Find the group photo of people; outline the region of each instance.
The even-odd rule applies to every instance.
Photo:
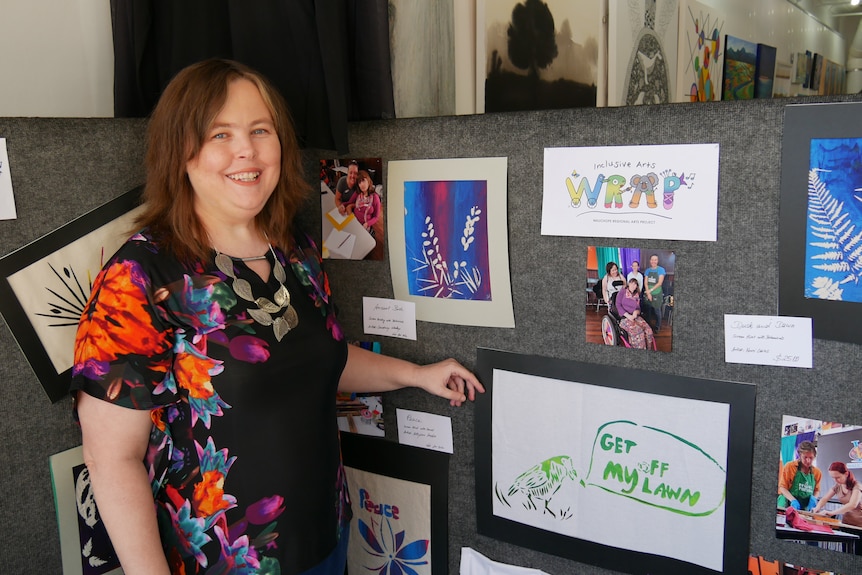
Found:
[[[320,167],[323,251],[324,258],[337,259],[352,259],[381,260],[385,259],[384,244],[385,231],[383,201],[382,158],[358,158],[321,160]]]
[[[777,507],[776,533],[779,538],[858,555],[862,554],[862,448],[862,426],[808,419],[785,415],[783,421],[776,509]]]
[[[675,252],[667,250],[644,250],[637,248],[624,248],[597,246],[588,246],[587,258],[586,305],[586,342],[668,352],[672,350],[672,335],[674,300],[673,291],[675,262]]]

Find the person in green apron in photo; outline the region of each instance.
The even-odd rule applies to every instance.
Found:
[[[777,507],[781,509],[785,509],[790,506],[798,510],[810,511],[816,506],[820,491],[821,471],[813,465],[816,454],[816,447],[812,441],[802,441],[797,447],[798,459],[787,463],[780,471]]]

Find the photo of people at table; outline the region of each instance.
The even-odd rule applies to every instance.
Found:
[[[384,260],[384,242],[383,175],[381,158],[347,158],[320,161],[320,184],[322,218],[323,257],[333,259]]]
[[[778,538],[862,556],[862,444],[862,426],[822,421],[786,415],[782,419],[782,430],[777,493],[776,534]]]
[[[596,246],[588,246],[587,252],[586,313],[586,342],[630,348],[670,352],[672,348],[674,297],[674,285],[676,260],[674,251],[666,250]]]

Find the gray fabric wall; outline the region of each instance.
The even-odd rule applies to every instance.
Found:
[[[416,342],[383,338],[383,352],[423,363],[451,356],[472,367],[477,346],[697,377],[756,383],[758,388],[752,497],[751,549],[760,556],[843,573],[862,573],[862,561],[852,556],[777,541],[773,529],[782,414],[851,423],[862,421],[856,384],[862,358],[857,345],[815,339],[813,370],[725,364],[723,348],[723,314],[777,314],[778,293],[778,226],[783,100],[606,109],[585,109],[361,123],[350,125],[351,155],[358,157],[379,156],[386,160],[496,156],[508,156],[509,247],[516,329],[497,329],[418,322]],[[543,147],[720,142],[721,153],[718,242],[683,242],[600,239],[600,245],[674,249],[677,256],[673,353],[645,353],[584,343],[584,296],[586,247],[597,240],[540,236]],[[142,182],[143,121],[0,119],[0,137],[6,137],[19,219],[0,223],[0,255],[18,248]],[[51,405],[7,328],[2,328],[0,342],[4,360],[0,368],[0,461],[0,486],[5,498],[0,515],[3,573],[60,573],[60,555],[47,457],[81,442],[71,422],[69,399]],[[385,400],[387,436],[394,440],[396,406],[452,416],[456,447],[450,469],[449,573],[457,573],[461,546],[470,546],[496,560],[540,568],[553,575],[571,573],[597,575],[611,572],[477,536],[474,499],[473,407],[450,408],[446,402],[409,389],[389,394]],[[331,261],[329,265],[332,287],[349,338],[362,338],[361,296],[393,297],[388,262]],[[305,165],[309,182],[317,182],[318,158],[335,157],[332,151],[307,151]],[[319,237],[320,209],[313,197],[300,221]]]

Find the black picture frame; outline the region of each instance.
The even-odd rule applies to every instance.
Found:
[[[779,266],[779,315],[812,318],[813,337],[817,338],[862,344],[862,334],[857,326],[862,317],[862,303],[805,297],[805,280],[806,238],[809,199],[808,186],[808,173],[811,162],[811,140],[821,138],[862,138],[862,103],[857,102],[798,104],[785,106],[780,189]]]
[[[343,466],[357,469],[382,476],[430,486],[430,495],[431,571],[432,575],[448,575],[448,485],[449,455],[445,453],[396,443],[377,437],[341,432],[341,444]],[[359,505],[359,501],[352,501],[353,506]],[[354,510],[354,523],[357,514]]]
[[[0,312],[51,402],[57,402],[68,393],[72,366],[61,370],[57,369],[43,339],[34,325],[35,316],[47,314],[25,309],[9,279],[32,265],[44,261],[57,281],[57,286],[33,286],[34,290],[43,287],[50,295],[52,302],[46,302],[42,312],[54,312],[61,318],[62,330],[51,331],[52,345],[68,345],[69,350],[73,348],[77,321],[73,316],[82,311],[90,290],[90,283],[99,270],[87,269],[88,278],[74,273],[76,261],[72,260],[58,270],[46,262],[52,255],[135,209],[139,205],[143,186],[138,186],[38,239],[0,258]],[[107,260],[112,252],[99,255]]]
[[[735,574],[745,572],[749,553],[750,503],[756,385],[697,379],[659,373],[536,356],[530,356],[480,348],[477,353],[477,374],[487,391],[476,399],[475,426],[476,496],[478,533],[503,541],[612,570],[637,574]],[[551,531],[495,515],[493,509],[494,493],[492,428],[495,373],[500,371],[654,395],[727,404],[728,410],[726,478],[724,488],[724,536],[722,572],[671,557],[612,546]],[[638,518],[632,513],[625,512],[625,522],[637,522]],[[600,405],[594,409],[614,411],[615,406]],[[720,429],[710,429],[706,433],[721,433]]]

